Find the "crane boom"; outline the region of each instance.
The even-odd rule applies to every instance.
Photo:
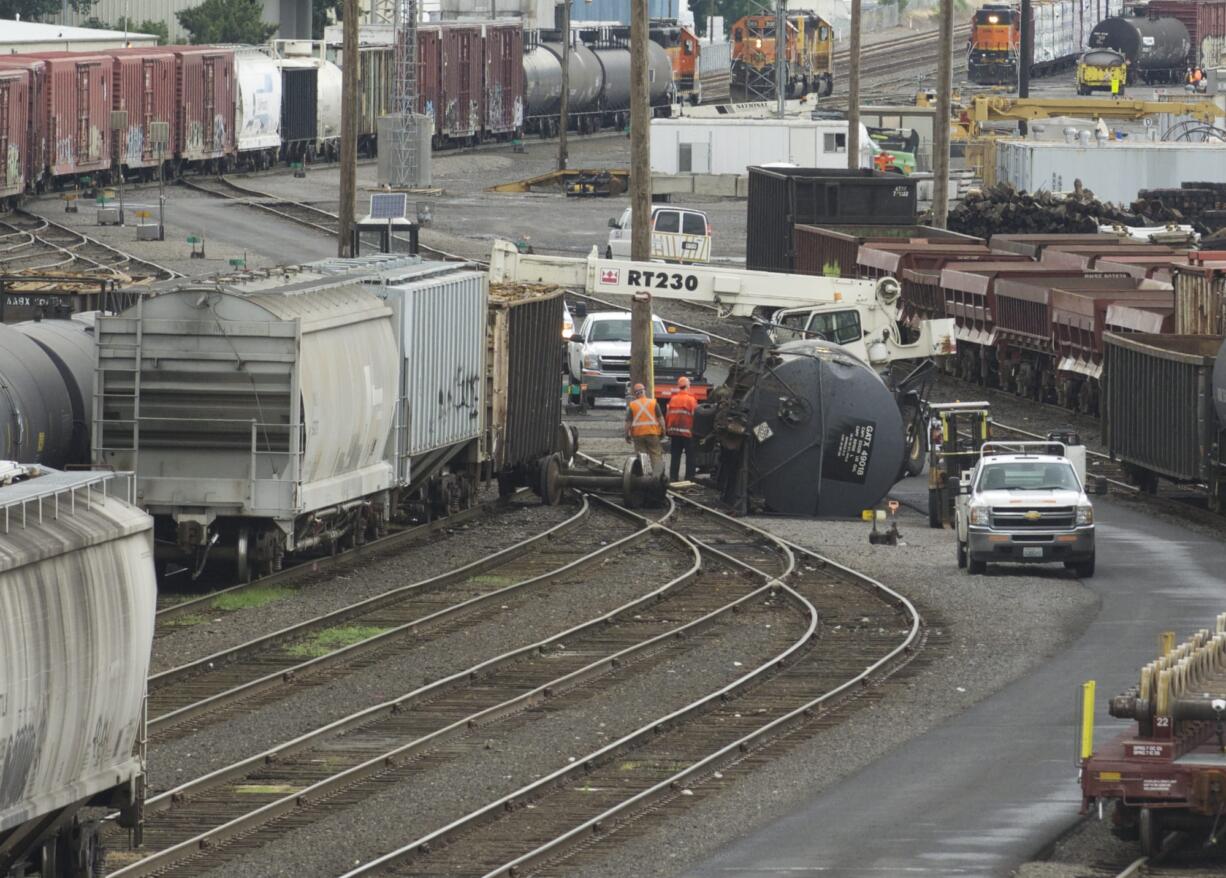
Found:
[[[494,241],[489,268],[491,281],[546,283],[592,294],[631,294],[647,292],[655,297],[716,304],[723,316],[772,315],[774,323],[785,317],[807,318],[855,310],[862,336],[841,344],[873,365],[952,354],[955,348],[953,319],[944,318],[924,321],[917,326],[918,338],[904,342],[897,323],[899,286],[893,278],[865,280],[756,271],[723,266],[674,264],[601,259],[595,247],[586,259],[523,254],[510,242]]]

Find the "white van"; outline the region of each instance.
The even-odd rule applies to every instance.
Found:
[[[664,205],[654,205],[652,209],[652,242],[651,259],[679,263],[708,263],[711,257],[711,227],[706,214],[701,211]],[[609,220],[610,233],[605,253],[607,259],[631,259],[631,209],[627,208],[620,217]]]

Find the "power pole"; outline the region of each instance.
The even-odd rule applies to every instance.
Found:
[[[860,167],[860,140],[859,136],[860,122],[860,74],[859,67],[861,51],[861,0],[851,0],[849,63],[848,80],[849,93],[848,104],[847,167],[853,171]]]
[[[1029,98],[1030,60],[1033,56],[1033,42],[1032,9],[1031,0],[1021,0],[1020,13],[1020,41],[1017,77],[1018,87],[1018,96],[1022,98]]]
[[[568,166],[569,89],[569,69],[571,50],[571,0],[562,0],[562,69],[559,129],[558,160],[558,170],[565,170]]]
[[[785,7],[785,0],[777,0],[776,5],[775,38],[774,42],[775,50],[775,77],[777,104],[777,116],[782,119],[785,114],[785,107],[787,76],[787,37]]]
[[[651,176],[649,150],[650,127],[648,76],[648,0],[631,0],[631,97],[630,120],[631,160],[631,256],[634,261],[649,261],[651,253]],[[653,386],[653,366],[650,292],[644,290],[635,294],[632,305],[631,382],[644,384],[650,390]]]
[[[337,251],[339,257],[352,257],[352,231],[355,220],[356,200],[356,133],[355,126],[357,105],[358,51],[358,0],[344,0],[343,13],[343,25],[340,166],[340,194]]]
[[[952,84],[953,14],[954,0],[941,0],[936,104],[933,128],[933,225],[939,228],[945,228],[947,223],[949,196],[951,98]]]

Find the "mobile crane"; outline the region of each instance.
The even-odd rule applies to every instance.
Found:
[[[928,385],[932,359],[955,351],[953,319],[925,320],[906,338],[897,320],[900,288],[895,279],[864,280],[762,272],[726,267],[601,259],[595,247],[586,259],[527,255],[509,242],[496,241],[488,267],[491,281],[550,284],[594,294],[641,295],[714,304],[721,315],[762,318],[726,382],[699,411],[694,428],[700,451],[716,462],[716,476],[725,500],[741,511],[748,511],[751,492],[776,511],[797,514],[848,515],[876,505],[903,472],[915,473],[910,460],[923,460],[925,433],[923,389]],[[890,366],[907,361],[923,361],[899,381],[890,380]]]

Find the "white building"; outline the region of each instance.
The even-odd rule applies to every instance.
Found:
[[[156,45],[157,35],[130,33],[126,35],[121,31],[74,27],[57,24],[8,20],[0,20],[0,54],[13,54],[27,52],[103,50],[133,46]]]
[[[746,175],[749,166],[783,163],[809,168],[847,168],[847,120],[769,119],[704,119],[670,118],[652,120],[650,156],[652,175]],[[872,168],[875,149],[865,126],[860,124],[860,168]]]
[[[203,0],[99,0],[81,13],[69,7],[66,13],[54,16],[52,20],[68,25],[78,25],[92,17],[104,22],[113,23],[124,17],[135,24],[148,20],[166,22],[172,43],[186,42],[189,36],[179,23],[177,12],[200,5]],[[290,39],[309,39],[311,35],[312,0],[263,0],[263,18],[266,23],[279,26],[273,38]]]

